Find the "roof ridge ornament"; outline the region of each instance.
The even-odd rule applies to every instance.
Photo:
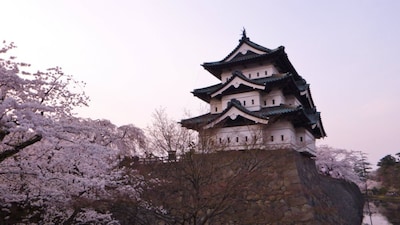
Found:
[[[246,34],[246,30],[243,26],[242,35],[242,39],[240,40],[247,40],[245,39],[249,40],[249,39]]]

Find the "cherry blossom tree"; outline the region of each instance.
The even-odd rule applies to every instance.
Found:
[[[60,127],[53,124],[66,117],[72,116],[72,109],[78,106],[87,105],[88,98],[80,88],[84,86],[84,83],[76,81],[69,75],[64,74],[60,67],[51,68],[44,72],[38,71],[34,73],[30,73],[23,70],[30,64],[16,62],[14,56],[9,56],[8,60],[0,57],[0,163],[29,146],[34,144],[39,141],[45,136],[51,136],[58,131]],[[0,50],[0,54],[6,54],[15,47],[13,43],[8,44],[4,42],[4,46]],[[73,89],[78,92],[71,91]]]
[[[127,150],[136,145],[137,139],[130,142],[124,138],[134,135],[142,135],[132,132],[122,131],[107,121],[98,121],[77,119],[76,124],[71,124],[76,126],[80,123],[82,128],[78,134],[73,133],[65,134],[59,139],[57,145],[44,139],[40,142],[27,148],[1,165],[0,170],[2,172],[0,189],[3,194],[3,201],[10,203],[29,203],[24,208],[30,208],[32,204],[41,208],[46,214],[41,213],[41,222],[46,221],[50,223],[59,223],[64,222],[69,218],[74,217],[73,221],[77,221],[81,216],[89,210],[97,213],[103,220],[105,215],[110,215],[105,212],[101,213],[93,210],[93,202],[99,199],[107,200],[124,194],[126,198],[138,199],[140,190],[140,177],[133,171],[129,171],[120,165],[122,158],[132,156]]]
[[[101,208],[95,203],[101,199],[111,201],[117,196],[132,199],[138,199],[143,183],[136,171],[125,168],[121,163],[124,159],[143,154],[145,146],[145,137],[143,131],[133,125],[117,126],[106,120],[97,120],[78,118],[73,113],[73,108],[87,105],[88,98],[83,91],[84,83],[76,81],[69,75],[64,74],[59,67],[50,69],[45,72],[40,71],[32,73],[27,72],[28,64],[16,62],[14,57],[10,56],[7,60],[0,56],[0,205],[2,209],[0,213],[0,220],[10,223],[36,223],[55,224],[96,223],[117,222],[113,217],[112,212],[106,208]],[[6,43],[0,50],[0,55],[7,55],[14,45]]]
[[[371,164],[366,161],[366,156],[362,152],[343,149],[334,148],[329,146],[324,145],[317,148],[317,154],[315,158],[318,171],[322,174],[328,176],[339,179],[344,179],[355,183],[362,187],[362,186],[366,180],[367,172],[370,168],[369,165]]]

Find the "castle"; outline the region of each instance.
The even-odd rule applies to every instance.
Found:
[[[283,46],[272,50],[251,42],[244,31],[237,47],[221,61],[204,63],[203,67],[222,82],[215,85],[193,90],[194,95],[209,104],[210,111],[203,115],[181,120],[182,126],[199,132],[199,151],[209,151],[213,154],[199,154],[195,151],[188,151],[176,161],[175,151],[168,151],[168,163],[135,163],[135,168],[150,183],[157,179],[155,188],[144,189],[141,195],[141,201],[150,203],[152,207],[137,211],[138,218],[150,224],[296,224],[304,225],[331,224],[361,224],[363,216],[363,197],[357,185],[343,180],[338,180],[318,174],[313,157],[315,153],[315,140],[326,136],[320,117],[312,99],[309,85],[296,71],[288,59]],[[154,213],[145,210],[162,210]]]
[[[292,149],[310,156],[315,156],[315,140],[326,136],[319,113],[313,101],[308,83],[298,74],[288,58],[283,46],[273,49],[269,49],[252,42],[247,36],[244,29],[238,45],[221,61],[205,63],[201,65],[209,72],[221,81],[220,83],[210,86],[193,90],[193,95],[208,103],[210,108],[209,113],[180,121],[182,126],[198,131],[200,142],[205,143],[216,150],[227,150],[264,149],[268,150],[283,149]]]

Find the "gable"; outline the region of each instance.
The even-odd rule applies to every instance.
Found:
[[[243,42],[241,46],[237,49],[227,58],[222,62],[227,62],[231,61],[235,58],[240,58],[253,55],[259,55],[266,54],[267,52],[257,49],[244,42]]]
[[[209,123],[204,127],[202,128],[205,129],[211,128],[213,127],[222,121],[229,118],[229,119],[233,121],[239,118],[240,119],[245,119],[250,120],[256,122],[254,123],[268,124],[268,119],[264,119],[247,113],[242,111],[235,107],[231,107],[221,115],[213,121]]]
[[[264,85],[258,84],[253,83],[247,80],[246,80],[239,76],[235,76],[235,77],[226,83],[219,89],[214,91],[211,95],[211,97],[214,97],[221,94],[225,91],[231,87],[237,88],[241,85],[247,86],[253,89],[265,90],[264,89]]]

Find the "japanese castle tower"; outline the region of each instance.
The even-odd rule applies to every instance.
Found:
[[[320,114],[316,109],[313,101],[308,83],[298,74],[288,58],[283,46],[273,49],[268,49],[249,40],[244,29],[242,37],[236,48],[221,61],[204,63],[203,67],[222,82],[215,85],[197,89],[192,92],[195,96],[208,103],[210,107],[209,113],[180,121],[182,126],[198,131],[200,141],[215,150],[230,150],[263,149],[269,150],[280,149],[292,149],[311,156],[315,156],[315,140],[326,136],[321,120]]]

